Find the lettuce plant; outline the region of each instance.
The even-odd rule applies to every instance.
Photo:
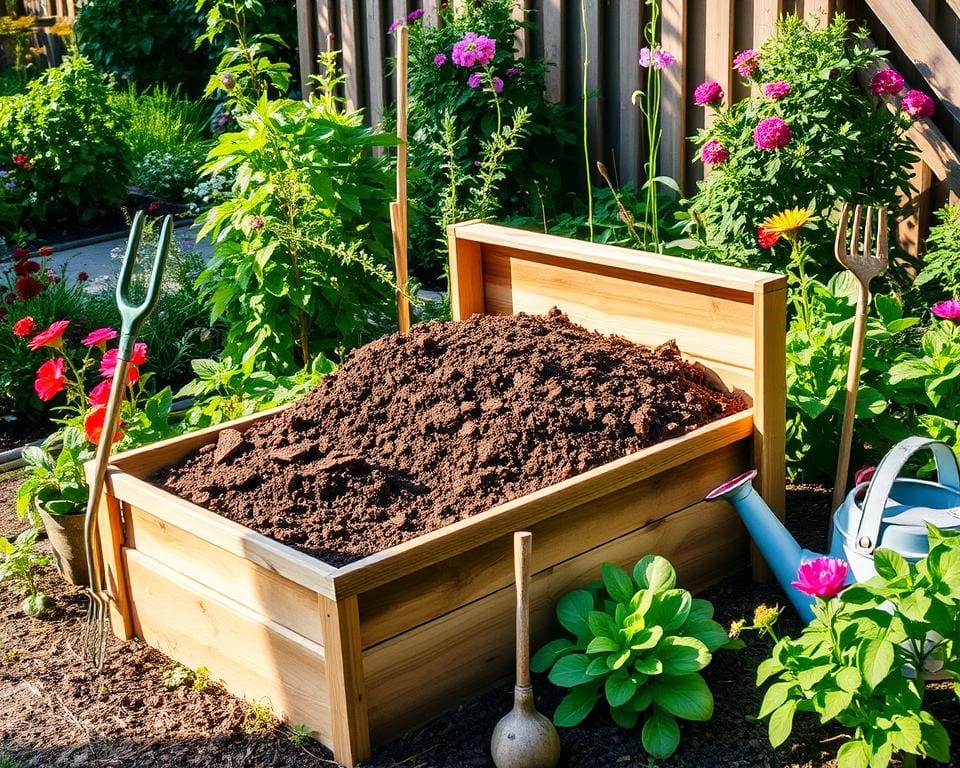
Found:
[[[21,533],[12,541],[0,535],[0,581],[8,580],[14,592],[25,597],[20,607],[30,617],[39,617],[47,609],[49,602],[47,596],[39,590],[36,584],[36,572],[39,567],[46,565],[49,561],[48,556],[33,552],[39,529],[31,527]]]
[[[905,765],[915,765],[917,755],[948,763],[950,756],[950,739],[943,725],[923,708],[924,688],[922,673],[935,672],[953,678],[955,691],[960,698],[960,535],[929,528],[929,554],[917,563],[909,563],[893,550],[879,549],[875,552],[876,577],[850,587],[831,600],[817,599],[814,619],[796,639],[787,637],[777,640],[770,657],[758,666],[757,685],[773,680],[764,696],[758,716],[768,719],[770,743],[776,748],[790,736],[796,712],[814,713],[822,723],[833,721],[853,731],[853,736],[838,748],[837,768],[883,768],[899,753]]]
[[[582,722],[602,698],[609,707],[611,716],[620,727],[634,728],[643,716],[642,740],[645,750],[655,758],[666,758],[676,750],[681,736],[677,719],[705,721],[713,715],[714,699],[700,672],[709,664],[716,649],[739,646],[740,641],[730,639],[722,626],[713,619],[713,607],[708,601],[692,598],[688,591],[677,588],[674,567],[663,557],[649,554],[637,563],[631,575],[609,563],[602,566],[602,583],[571,592],[558,601],[556,612],[559,622],[573,637],[563,637],[549,642],[535,654],[530,664],[535,672],[548,672],[551,683],[571,690],[558,705],[553,718],[556,725],[570,728]]]

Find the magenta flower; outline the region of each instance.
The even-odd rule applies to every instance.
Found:
[[[509,78],[513,78],[521,74],[521,70],[516,67],[509,67],[505,72],[505,76]]]
[[[438,53],[433,60],[434,65],[438,67],[443,67],[447,62],[447,56],[443,53]]]
[[[674,54],[662,49],[656,49],[653,53],[653,66],[655,69],[662,70],[668,68],[674,64],[676,60]]]
[[[454,44],[452,51],[452,60],[457,66],[468,68],[478,65],[485,66],[493,60],[496,52],[496,41],[490,38],[470,31],[461,40]]]
[[[493,77],[492,82],[495,93],[499,94],[503,92],[504,86],[504,82],[501,78],[497,77]]]
[[[934,101],[928,95],[921,91],[913,89],[907,92],[901,99],[901,108],[909,115],[914,118],[922,117],[927,118],[932,117],[934,113],[935,107]]]
[[[394,20],[389,26],[387,30],[387,34],[391,34],[404,24],[405,20],[403,17],[401,17]]]
[[[482,78],[480,73],[474,72],[468,78],[467,83],[470,88],[475,89],[481,86],[482,82]]]
[[[766,118],[759,123],[754,130],[753,136],[755,145],[761,150],[770,151],[784,147],[792,139],[792,132],[789,126],[782,118],[774,116]]]
[[[774,100],[778,100],[784,97],[790,93],[791,87],[789,83],[782,80],[764,84],[762,88],[763,93],[766,97]]]
[[[406,18],[406,23],[412,23],[418,20],[423,17],[424,13],[423,9],[415,9],[408,14]]]
[[[718,82],[714,81],[707,81],[697,86],[694,92],[694,99],[696,104],[700,106],[715,105],[720,103],[724,97],[724,93],[722,88]]]
[[[876,466],[867,466],[857,470],[854,476],[854,484],[858,485],[869,482],[873,477],[876,471]]]
[[[956,299],[951,299],[939,302],[930,307],[930,311],[935,315],[943,319],[954,320],[960,320],[960,300]]]
[[[897,95],[902,91],[905,85],[904,79],[900,73],[893,69],[888,68],[877,71],[872,77],[870,83],[870,89],[873,94],[880,95]]]
[[[80,341],[84,346],[91,347],[100,345],[117,338],[118,334],[113,328],[105,327],[91,332]]]
[[[758,69],[761,56],[759,52],[753,49],[747,49],[737,54],[733,61],[733,68],[743,77],[747,78],[752,76]]]
[[[729,157],[729,152],[718,139],[711,139],[702,146],[700,154],[702,161],[706,164],[716,165],[725,162]]]
[[[848,570],[848,565],[844,560],[839,558],[820,557],[803,563],[798,568],[796,581],[791,582],[791,586],[808,595],[826,599],[836,596],[844,586]]]
[[[645,68],[649,68],[651,64],[651,49],[648,47],[644,47],[640,49],[639,56],[639,63],[641,67]]]

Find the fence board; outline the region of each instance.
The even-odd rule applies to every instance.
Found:
[[[362,52],[359,45],[360,41],[359,15],[357,11],[356,0],[340,0],[340,38],[339,47],[342,52],[342,68],[346,77],[345,90],[348,107],[354,109],[364,106],[360,96],[362,84]]]
[[[686,108],[686,61],[687,17],[686,0],[678,2],[668,2],[662,7],[661,28],[661,46],[676,56],[676,64],[662,72],[661,113],[662,136],[660,150],[661,173],[673,177],[684,187],[687,152],[685,148]]]
[[[380,121],[385,101],[385,73],[384,69],[385,53],[383,46],[385,41],[382,30],[385,25],[379,2],[366,2],[365,6],[366,38],[365,52],[366,56],[366,82],[368,97],[367,105],[369,120],[375,124]]]
[[[709,12],[710,22],[707,31],[705,43],[705,79],[719,81],[725,95],[725,103],[729,103],[734,91],[734,71],[732,67],[734,32],[734,7],[733,0],[711,0]],[[711,124],[715,114],[713,110],[707,110],[705,114],[705,123],[708,128]]]
[[[641,121],[638,117],[639,110],[631,100],[632,94],[641,87],[641,75],[643,71],[639,66],[638,53],[641,43],[642,18],[631,4],[623,3],[618,10],[619,40],[618,38],[619,62],[618,71],[619,79],[617,101],[619,109],[618,140],[619,150],[616,154],[619,177],[622,181],[636,181],[639,177],[641,138]]]
[[[555,65],[548,69],[546,76],[546,92],[548,99],[555,102],[564,101],[566,96],[565,81],[565,17],[562,6],[562,0],[543,0],[540,22],[543,38],[544,58]]]

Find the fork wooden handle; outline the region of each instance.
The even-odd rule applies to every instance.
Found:
[[[865,295],[858,299],[856,315],[854,319],[853,334],[846,384],[845,403],[836,470],[832,509],[836,510],[843,501],[846,494],[858,391],[867,323],[867,299]]]

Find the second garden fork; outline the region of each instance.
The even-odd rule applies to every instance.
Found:
[[[871,281],[886,270],[888,263],[888,231],[886,210],[880,207],[856,205],[853,211],[851,234],[848,247],[847,235],[850,204],[844,203],[841,209],[835,244],[835,255],[840,264],[856,278],[858,291],[852,341],[846,381],[846,394],[834,489],[832,509],[837,509],[843,501],[847,483],[855,414],[870,298],[869,287]],[[874,237],[874,225],[876,221],[876,232]]]

